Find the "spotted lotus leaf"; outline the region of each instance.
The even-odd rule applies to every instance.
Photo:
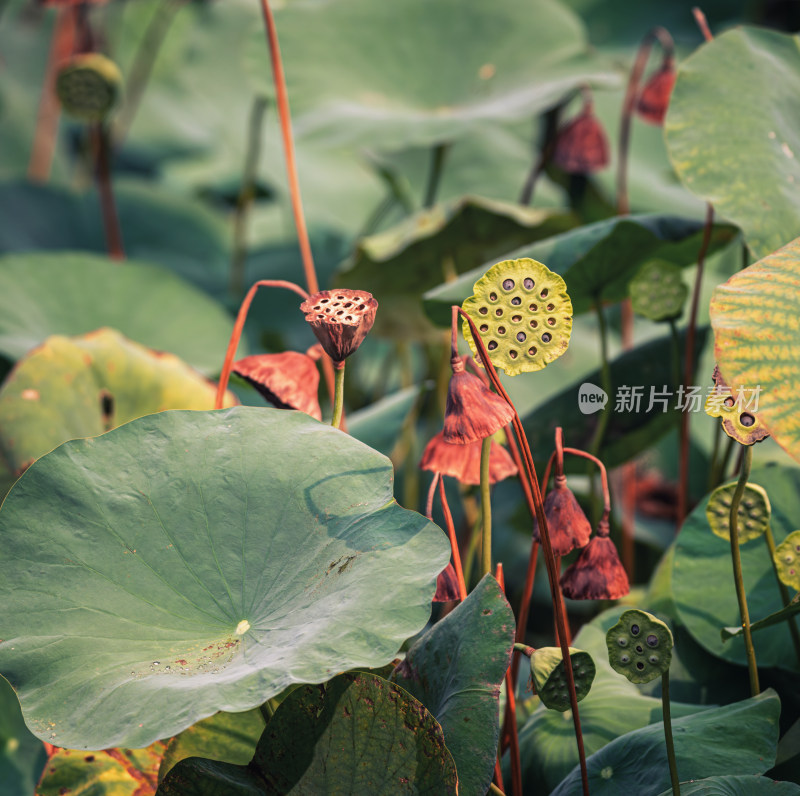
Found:
[[[540,370],[567,350],[571,336],[573,308],[563,279],[537,260],[523,258],[503,261],[494,265],[473,286],[474,294],[464,302],[463,308],[470,316],[479,330],[494,366],[501,368],[510,376],[525,372]],[[463,328],[464,337],[477,356],[477,348],[465,320]]]
[[[767,493],[760,485],[747,483],[738,508],[738,519],[737,526],[739,543],[744,543],[757,538],[767,531],[769,524],[771,509]],[[716,488],[710,495],[706,509],[706,516],[713,533],[726,541],[730,541],[730,510],[736,486],[733,482]]]
[[[682,280],[682,268],[672,263],[661,260],[653,260],[644,264],[631,281],[629,287],[632,306],[635,313],[653,321],[662,321],[677,318],[681,313],[688,294],[688,288]]]
[[[774,558],[779,579],[790,588],[800,591],[800,529],[788,535],[782,543],[776,548]]]
[[[563,712],[570,708],[568,684],[561,649],[557,647],[546,647],[533,651],[530,660],[532,677],[536,692],[542,702],[547,708]],[[575,684],[577,700],[581,701],[589,692],[596,673],[596,667],[589,653],[573,648],[569,648],[571,662]]]
[[[749,445],[762,440],[769,436],[769,431],[750,405],[752,396],[748,396],[743,392],[735,396],[722,378],[718,367],[715,367],[713,377],[715,386],[706,398],[705,411],[708,416],[722,418],[722,428],[728,436],[745,445]]]
[[[670,666],[673,638],[669,627],[651,614],[637,609],[629,609],[622,614],[618,622],[607,631],[606,638],[610,664],[614,670],[628,678],[632,683],[646,683],[667,672]]]

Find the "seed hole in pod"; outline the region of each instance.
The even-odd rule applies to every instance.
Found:
[[[548,310],[547,311],[551,312],[555,309],[555,305],[551,303],[548,303],[546,309]]]
[[[654,647],[658,645],[658,637],[652,634],[647,636],[646,641],[649,646]]]
[[[645,665],[644,664],[643,662],[637,662],[636,665],[637,669],[642,670],[643,670]]]
[[[547,319],[547,322],[550,327],[554,326],[556,322],[554,318],[551,317]]]
[[[521,305],[521,298],[517,296],[516,296],[511,299],[511,304],[515,306],[517,306]]]
[[[545,332],[542,336],[541,340],[545,343],[549,343],[550,342],[552,338],[550,334]]]
[[[753,509],[755,504],[753,500],[747,500],[743,501],[743,505],[748,509]]]
[[[488,327],[489,328],[487,324],[483,324],[479,327],[480,329],[480,331],[484,333],[488,331]]]
[[[786,555],[784,559],[786,564],[788,564],[792,563],[793,559],[793,557],[790,553],[789,555]]]
[[[531,356],[536,356],[537,351],[536,347],[530,347],[532,348],[528,349],[528,354]]]
[[[540,297],[543,299],[547,297],[548,293],[548,289],[546,288],[544,288],[540,293]]]
[[[753,522],[749,520],[745,522],[745,528],[749,530],[752,530],[755,526],[754,522]]]
[[[500,335],[504,335],[506,332],[506,328],[503,326],[499,326],[497,330]]]
[[[509,355],[512,359],[516,359],[518,355],[517,351],[513,349],[509,349]]]
[[[512,322],[517,323],[518,323],[522,320],[522,316],[518,315],[514,315],[513,317],[512,315]]]
[[[366,305],[364,304],[360,304],[357,309],[360,311],[362,311],[364,310]]]
[[[344,305],[345,308],[348,309],[352,306],[352,302],[347,301]]]
[[[629,644],[627,638],[623,637],[619,637],[617,640],[620,647],[625,647]]]
[[[497,308],[499,309],[496,309],[495,313],[497,317],[501,317],[503,315],[503,311],[502,308]]]
[[[640,628],[638,624],[632,624],[631,627],[630,631],[632,635],[636,636],[640,633]]]
[[[623,664],[627,664],[630,660],[630,656],[627,654],[624,654],[620,655],[620,660]]]
[[[323,304],[328,302],[329,300],[328,298],[324,298],[319,302]]]
[[[324,320],[325,316],[322,314],[318,314],[317,316],[317,320]]]
[[[538,311],[538,305],[534,303],[533,303],[529,305],[529,310],[532,312],[534,312]]]
[[[789,574],[792,576],[796,575],[795,574],[795,570],[794,569],[790,569],[792,570],[789,570]]]
[[[496,301],[497,299],[497,294],[494,292],[493,292],[489,294],[489,299],[492,301]]]
[[[348,321],[352,321],[353,319],[351,315],[347,315],[345,319]]]
[[[636,645],[635,650],[636,648],[636,652],[641,654],[643,651],[643,649],[641,645]]]
[[[524,332],[518,332],[516,336],[516,339],[520,342],[524,342],[526,338],[526,336]]]
[[[488,313],[488,309],[485,307],[480,307],[479,309],[479,313],[482,315],[486,315]]]
[[[513,290],[515,286],[515,282],[511,279],[505,279],[502,283],[503,289],[507,291]]]
[[[728,407],[732,407],[734,404],[734,400],[732,397],[728,397],[724,399],[724,405]]]
[[[336,312],[336,316],[340,316],[344,314],[344,311],[342,310],[340,310]]]
[[[525,278],[523,281],[523,285],[527,290],[531,290],[535,287],[535,283],[533,279],[529,278]]]
[[[658,656],[656,655],[652,655],[648,657],[651,664],[657,664],[659,660]]]
[[[336,297],[338,301],[345,301],[347,297],[343,296],[340,295]]]
[[[530,321],[530,324],[531,328],[535,328],[534,329],[538,327],[538,321],[537,321],[534,319]]]
[[[742,425],[746,427],[750,427],[755,424],[755,420],[754,416],[748,413],[742,413],[740,417],[740,421]]]
[[[800,552],[800,545],[797,545],[795,549],[799,552]]]
[[[490,351],[496,350],[498,346],[498,342],[492,340],[488,342],[487,349]]]

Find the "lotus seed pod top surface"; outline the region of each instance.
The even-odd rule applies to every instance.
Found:
[[[541,263],[529,258],[503,261],[494,265],[473,285],[474,294],[464,302],[463,307],[478,329],[494,366],[502,369],[509,375],[540,370],[567,350],[571,336],[573,308],[563,279]],[[463,335],[477,357],[477,349],[466,320],[463,326]]]
[[[713,377],[715,386],[707,397],[705,405],[705,413],[712,417],[718,417],[722,419],[722,426],[727,435],[744,445],[750,445],[761,441],[769,436],[769,430],[754,411],[748,405],[744,405],[744,400],[740,401],[733,394],[721,375],[718,366],[715,366]]]
[[[737,517],[738,538],[740,543],[746,543],[764,534],[769,526],[771,511],[768,495],[761,486],[747,482],[738,508]],[[706,509],[706,517],[712,532],[726,541],[730,541],[730,510],[737,483],[729,483],[716,488],[710,495]]]
[[[668,626],[654,616],[638,609],[629,609],[622,614],[618,622],[609,629],[606,635],[610,666],[633,683],[647,683],[668,671],[670,665],[673,643],[673,637]]]
[[[783,542],[777,546],[774,559],[778,576],[783,583],[796,591],[800,591],[800,530],[796,530],[787,536]]]
[[[74,56],[60,66],[56,78],[56,93],[65,113],[78,119],[89,122],[98,122],[105,119],[118,101],[121,94],[123,81],[121,73],[115,63],[100,53],[86,53]]]
[[[301,310],[326,353],[336,362],[341,362],[358,348],[373,326],[378,306],[377,300],[367,291],[340,289],[333,291],[325,290],[311,296],[300,305]]]
[[[630,282],[629,289],[633,309],[635,313],[653,321],[662,321],[676,318],[681,315],[689,291],[682,278],[682,269],[672,263],[658,260],[653,260],[644,265]]]

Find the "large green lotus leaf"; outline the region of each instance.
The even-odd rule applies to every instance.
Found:
[[[760,388],[757,405],[759,419],[765,423],[774,439],[795,459],[800,460],[800,330],[796,322],[800,309],[800,237],[783,248],[736,274],[715,290],[711,304],[711,320],[715,335],[715,354],[724,379],[735,395],[740,388],[751,390]]]
[[[641,215],[608,219],[574,229],[518,249],[508,254],[509,258],[530,257],[546,264],[548,268],[564,278],[576,314],[590,310],[599,300],[605,302],[620,301],[628,295],[628,284],[643,263],[652,259],[664,260],[679,266],[694,265],[702,240],[703,222],[666,215]],[[441,325],[449,324],[451,304],[461,304],[472,292],[472,285],[492,263],[488,262],[473,271],[463,274],[456,280],[431,290],[423,297],[425,309],[432,320]],[[728,224],[714,224],[709,252],[713,253],[733,241],[738,231]]]
[[[242,713],[229,713],[221,712],[200,721],[183,731],[168,742],[158,770],[159,782],[181,760],[191,757],[199,757],[239,765],[247,765],[254,755],[257,745],[265,726],[264,718],[260,710],[258,708]]]
[[[681,781],[723,774],[743,775],[763,773],[775,764],[779,728],[780,700],[775,692],[770,689],[755,697],[673,720],[673,735],[678,774]],[[587,759],[589,785],[592,796],[616,796],[629,793],[639,796],[657,796],[670,786],[663,722],[657,722],[617,738]],[[551,796],[570,796],[581,793],[580,772],[576,767],[552,792]]]
[[[664,125],[668,150],[676,171],[688,189],[714,204],[718,213],[741,227],[752,253],[761,258],[796,237],[800,216],[800,162],[800,132],[795,120],[800,116],[800,37],[758,28],[741,27],[721,34],[681,64]]]
[[[127,257],[168,267],[194,283],[204,286],[224,279],[229,267],[227,233],[222,220],[197,201],[170,195],[163,187],[155,188],[141,182],[121,181],[115,183],[115,197],[124,249]],[[37,250],[83,250],[104,255],[108,250],[97,192],[77,193],[51,185],[40,185],[17,181],[0,185],[0,249],[6,253]]]
[[[641,689],[614,671],[609,664],[605,633],[619,618],[625,606],[610,609],[583,626],[573,643],[590,654],[596,665],[596,675],[589,693],[581,702],[579,708],[585,748],[587,756],[596,753],[615,738],[637,729],[662,720],[661,700],[642,693]],[[525,792],[549,792],[579,763],[572,722],[564,720],[564,715],[539,706],[528,719],[520,731],[520,751]],[[672,713],[674,717],[689,715],[708,708],[704,706],[672,702]]]
[[[369,0],[336,0],[322,6],[310,0],[296,0],[275,11],[275,16],[298,133],[386,148],[435,143],[453,138],[487,124],[529,118],[555,104],[563,95],[585,82],[609,85],[620,81],[606,64],[590,52],[581,21],[556,0],[538,0],[530,7],[513,0],[498,0],[489,6],[479,0],[441,0],[433,5],[423,0],[405,0],[377,5]],[[264,38],[254,34],[250,49],[250,65],[261,91],[272,91]],[[313,57],[309,57],[308,41],[314,41]]]
[[[442,728],[425,706],[400,687],[374,674],[355,672],[340,675],[323,686],[303,686],[295,690],[279,707],[263,733],[248,773],[259,776],[262,793],[341,793],[386,795],[427,793],[450,794],[466,791],[445,743]],[[163,796],[189,796],[196,793],[211,794],[236,772],[229,766],[219,766],[212,777],[198,776],[197,757],[178,765],[164,781],[159,791]],[[223,792],[238,796],[252,792],[243,767],[239,776],[242,784]]]
[[[712,534],[705,513],[708,500],[706,496],[687,518],[677,539],[672,574],[672,586],[675,605],[681,621],[699,644],[715,656],[746,666],[745,648],[742,637],[723,642],[720,633],[723,628],[741,624],[734,584],[729,542]],[[743,575],[751,621],[762,619],[782,608],[783,604],[767,547],[762,538],[740,546]],[[767,489],[772,508],[771,527],[777,545],[790,533],[796,529],[800,515],[800,471],[782,467],[770,467],[754,471],[748,480]],[[774,666],[797,671],[797,662],[792,649],[787,624],[782,624],[761,629],[753,638],[759,666]]]
[[[580,388],[584,383],[600,387],[602,380],[600,368],[595,369],[524,416],[523,424],[535,457],[544,464],[552,448],[552,442],[556,427],[563,426],[565,445],[585,449],[590,447],[601,412],[611,412],[599,455],[608,468],[618,466],[650,447],[658,439],[678,424],[681,413],[676,409],[677,387],[673,382],[671,337],[667,336],[641,344],[613,359],[610,364],[612,391],[603,410],[586,414],[581,411]],[[629,403],[623,411],[617,409],[617,396],[622,386],[642,387],[638,410],[632,411]],[[696,341],[696,364],[705,343],[708,329],[704,327],[698,330]],[[658,399],[650,408],[650,396],[665,395],[666,386],[668,411]],[[679,336],[683,354],[685,334],[682,330]],[[685,358],[681,356],[681,373]]]
[[[40,740],[34,737],[25,726],[17,697],[10,685],[4,678],[0,677],[0,792],[5,796],[29,796],[34,790],[47,759],[44,747]]]
[[[17,690],[28,727],[39,737],[64,747],[92,749],[121,745],[141,746],[176,733],[218,710],[237,712],[250,709],[296,682],[322,682],[345,668],[381,665],[392,659],[404,640],[421,629],[428,618],[435,580],[449,558],[449,545],[442,531],[416,513],[400,508],[393,499],[390,461],[342,432],[291,411],[239,407],[215,412],[172,411],[137,419],[100,437],[70,441],[36,461],[11,488],[0,514],[0,595],[5,609],[0,624],[0,670]]]
[[[465,793],[485,793],[492,778],[499,735],[499,694],[510,660],[515,628],[514,615],[496,580],[487,574],[462,603],[418,639],[395,669],[391,679],[421,701],[441,724],[447,746],[454,758],[458,773],[459,791]]]
[[[432,329],[420,307],[420,296],[453,273],[461,273],[523,244],[549,237],[573,226],[575,217],[563,212],[530,208],[478,197],[468,196],[418,212],[391,229],[360,240],[353,255],[342,266],[336,280],[340,286],[357,286],[374,294],[380,306],[374,329],[378,334],[403,338],[422,337],[431,333]]]
[[[164,742],[158,741],[144,749],[110,749],[89,753],[73,749],[58,749],[54,755],[48,759],[45,772],[36,790],[36,796],[60,796],[71,793],[93,796],[142,796],[153,793],[157,782],[157,774],[164,749]]]
[[[0,452],[5,464],[18,474],[34,460],[68,439],[95,436],[140,416],[170,409],[214,409],[216,387],[173,355],[153,352],[127,339],[113,329],[102,329],[76,338],[52,336],[18,362],[0,390]],[[230,406],[237,402],[229,392],[224,405]]]
[[[0,257],[0,353],[16,360],[54,334],[76,335],[107,326],[117,329],[128,338],[153,349],[172,353],[207,375],[219,372],[234,322],[220,305],[181,279],[157,266],[129,261],[122,264],[97,255],[69,253],[60,254],[28,253]],[[245,353],[243,344],[238,351],[239,358]]]
[[[723,775],[689,782],[683,782],[680,786],[681,796],[795,796],[800,793],[800,786],[792,782],[776,781],[766,777],[751,775]],[[672,796],[673,792],[671,788],[663,791],[659,796]]]

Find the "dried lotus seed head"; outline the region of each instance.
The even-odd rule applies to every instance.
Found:
[[[782,583],[800,592],[800,529],[788,535],[784,541],[776,547],[774,559],[778,576]]]
[[[121,73],[115,63],[100,53],[86,53],[74,56],[60,66],[56,78],[56,93],[65,113],[75,118],[89,122],[98,122],[104,120],[116,104],[121,94],[123,81]]]
[[[771,508],[766,491],[757,484],[747,482],[738,509],[737,531],[739,543],[746,543],[764,534],[769,526]],[[719,487],[711,493],[706,509],[706,517],[713,533],[730,542],[730,509],[737,484],[733,482]]]
[[[633,683],[646,683],[667,672],[670,667],[673,639],[669,626],[649,613],[636,609],[629,609],[622,614],[618,622],[609,629],[606,635],[610,666]]]
[[[570,709],[570,703],[568,683],[561,649],[556,647],[545,647],[533,651],[530,659],[532,679],[537,693],[541,701],[547,708],[563,712]],[[577,700],[581,701],[589,692],[596,673],[596,667],[589,653],[573,648],[569,648],[571,662],[576,691]]]
[[[573,309],[564,280],[540,262],[527,258],[503,261],[492,266],[486,274],[474,284],[474,294],[464,302],[463,308],[478,328],[493,365],[504,370],[509,375],[540,370],[567,350],[571,334]],[[463,335],[477,357],[477,349],[466,320],[463,326]]]
[[[642,266],[630,283],[629,288],[632,305],[634,312],[652,321],[662,321],[676,318],[681,315],[688,293],[688,288],[683,281],[681,268],[671,263],[660,260],[653,260]]]

